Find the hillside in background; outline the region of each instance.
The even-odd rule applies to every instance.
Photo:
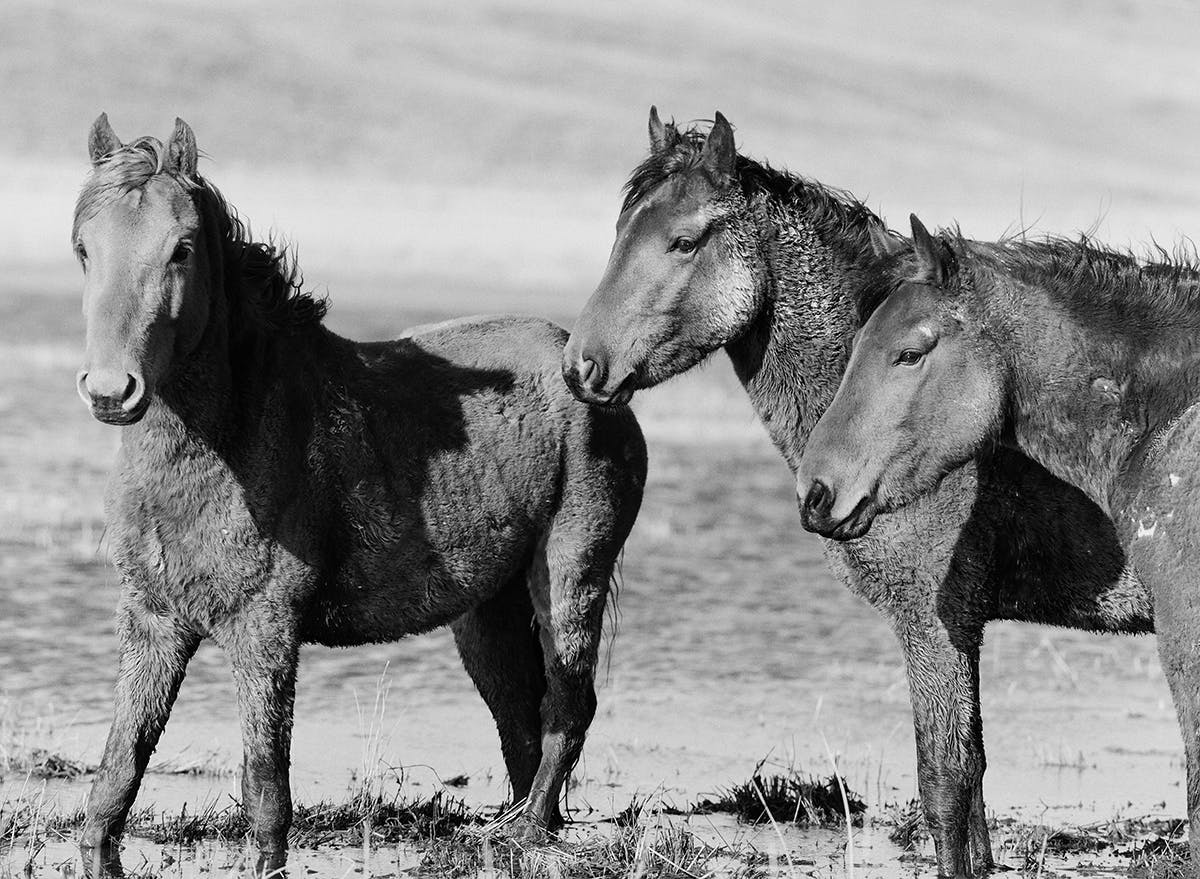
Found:
[[[1024,0],[1004,4],[747,2],[737,4],[493,2],[192,2],[80,4],[63,0],[8,0],[0,8],[0,119],[0,290],[73,290],[77,284],[66,241],[75,192],[84,175],[86,130],[100,110],[107,110],[119,135],[168,134],[175,114],[188,119],[210,160],[201,167],[260,230],[272,225],[298,243],[308,279],[340,301],[389,301],[480,310],[514,307],[570,313],[594,287],[608,252],[621,182],[646,149],[645,116],[651,102],[679,120],[708,117],[719,107],[734,123],[746,152],[855,192],[902,229],[911,209],[932,223],[959,222],[970,235],[989,238],[1023,223],[1063,233],[1093,227],[1112,244],[1170,241],[1200,229],[1200,71],[1194,52],[1200,12],[1192,3]]]

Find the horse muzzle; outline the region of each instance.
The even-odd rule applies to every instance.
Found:
[[[582,402],[601,407],[616,407],[628,405],[634,393],[634,378],[632,374],[614,383],[610,379],[609,370],[603,359],[583,353],[573,355],[569,344],[564,354],[562,373],[565,382],[575,397]]]
[[[807,530],[836,541],[847,541],[862,537],[868,533],[878,510],[874,498],[869,495],[862,496],[848,512],[844,511],[844,503],[839,505],[837,493],[820,479],[814,479],[806,491],[797,486],[797,496],[802,526]]]
[[[120,426],[136,423],[143,417],[149,405],[150,399],[145,380],[139,373],[119,372],[104,370],[93,371],[81,370],[77,376],[77,391],[95,418],[105,424]]]

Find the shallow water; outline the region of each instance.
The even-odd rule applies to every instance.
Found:
[[[642,514],[625,553],[615,635],[600,675],[599,709],[570,800],[581,818],[594,820],[624,809],[633,795],[653,794],[681,806],[749,776],[761,758],[827,773],[834,758],[854,788],[876,803],[915,797],[914,752],[906,685],[898,648],[884,621],[828,574],[818,541],[798,528],[790,475],[756,423],[727,364],[719,357],[706,367],[634,401],[650,443],[651,467]],[[9,732],[86,762],[99,760],[117,659],[113,617],[118,582],[103,553],[102,491],[120,432],[93,422],[72,391],[82,335],[75,298],[12,293],[0,299],[0,354],[14,378],[0,389],[0,684],[6,704],[0,716]],[[1152,638],[1116,638],[1016,624],[996,624],[988,629],[982,664],[988,804],[996,813],[1055,824],[1137,814],[1184,814],[1182,749]],[[350,649],[305,648],[295,709],[294,790],[298,801],[341,796],[354,770],[377,770],[376,751],[418,791],[432,792],[440,779],[466,773],[468,802],[495,805],[504,798],[504,770],[491,720],[460,665],[447,631],[392,644]],[[206,644],[194,660],[156,760],[230,769],[241,759],[232,684],[220,652]],[[138,802],[172,809],[236,795],[236,777],[228,774],[150,775]],[[397,309],[333,309],[332,327],[358,337],[386,337],[434,315]],[[49,788],[50,799],[65,808],[79,804],[87,785],[67,782]],[[27,779],[0,781],[0,799],[28,791]],[[374,710],[381,680],[387,696],[382,716]],[[877,857],[890,864],[896,853],[883,846]],[[801,848],[818,837],[792,834]]]

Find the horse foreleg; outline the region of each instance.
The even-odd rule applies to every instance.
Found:
[[[530,589],[538,619],[545,666],[546,692],[541,705],[542,757],[525,807],[527,828],[535,835],[539,829],[555,830],[562,821],[558,804],[564,783],[579,758],[596,706],[594,675],[602,632],[603,615],[608,592],[610,571],[606,566],[578,569],[578,560],[563,553],[563,547],[551,541],[530,572]]]
[[[1159,537],[1150,549],[1135,544],[1134,562],[1151,583],[1153,592],[1155,629],[1162,668],[1171,691],[1184,744],[1187,768],[1187,804],[1190,830],[1189,836],[1192,859],[1192,876],[1200,875],[1200,579],[1181,569],[1168,537]]]
[[[294,621],[265,601],[263,606],[248,608],[232,623],[213,635],[230,659],[236,683],[244,749],[242,784],[243,804],[259,851],[258,874],[267,874],[282,868],[286,862],[288,833],[292,818],[290,787],[290,750],[298,650],[297,628]]]
[[[123,606],[118,621],[120,644],[120,668],[115,690],[115,709],[102,760],[88,799],[81,845],[86,850],[85,863],[93,860],[91,850],[111,848],[121,835],[147,765],[168,718],[189,662],[201,638],[170,618]]]
[[[1171,690],[1185,748],[1189,834],[1192,868],[1186,875],[1200,876],[1200,691],[1200,643],[1194,639],[1200,638],[1200,626],[1194,625],[1190,628],[1192,638],[1188,644],[1182,645],[1171,635],[1165,636],[1160,626],[1156,603],[1156,624],[1161,662]]]
[[[983,807],[982,782],[986,763],[983,745],[979,698],[978,649],[958,650],[942,628],[900,632],[905,655],[916,734],[919,788],[926,822],[934,840],[940,877],[978,876],[992,867],[990,840]]]
[[[990,872],[995,868],[987,820],[986,809],[983,795],[982,768],[980,776],[974,786],[971,809],[969,817],[969,855],[974,874],[979,875]],[[986,764],[981,730],[978,745],[979,760],[982,764]]]

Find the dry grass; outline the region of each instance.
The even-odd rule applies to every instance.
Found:
[[[1051,871],[1050,859],[1076,862],[1099,859],[1118,865],[1127,862],[1130,875],[1146,879],[1168,879],[1187,874],[1190,857],[1186,843],[1180,840],[1186,829],[1186,821],[1152,816],[1138,816],[1084,824],[1053,827],[1043,823],[1031,824],[1005,819],[993,823],[993,842],[997,855],[1016,859],[1027,874],[1038,875]]]
[[[0,702],[0,777],[20,777],[37,780],[73,781],[95,772],[96,766],[71,754],[71,747],[65,743],[72,737],[72,724],[57,725],[44,716],[29,717],[22,714],[13,703]],[[157,756],[146,769],[149,775],[224,777],[235,773],[235,763],[223,752],[215,749],[196,752],[185,750],[166,756]]]
[[[1159,836],[1146,841],[1135,850],[1129,874],[1138,879],[1181,879],[1192,875],[1190,849],[1187,842]]]
[[[510,877],[514,879],[675,879],[719,876],[746,877],[792,874],[804,863],[788,850],[798,843],[780,836],[781,854],[771,857],[740,841],[712,845],[699,839],[677,811],[656,798],[636,799],[607,823],[595,824],[540,845],[509,837],[507,814],[495,819],[442,789],[430,796],[380,795],[382,779],[356,784],[345,800],[296,805],[289,845],[296,852],[360,853],[364,874],[373,875],[370,867],[404,863],[406,875]],[[1050,860],[1084,863],[1102,857],[1108,869],[1127,869],[1139,879],[1173,879],[1186,873],[1187,849],[1180,841],[1185,822],[1141,816],[1060,828],[1010,821],[992,822],[997,854],[1032,876],[1048,873]],[[726,808],[746,822],[786,825],[846,827],[837,779],[814,780],[795,771],[764,776],[760,764],[747,782],[731,786],[720,799],[693,806],[693,815]],[[248,850],[250,828],[239,803],[232,800],[168,813],[145,807],[130,816],[129,834],[162,847],[164,862],[200,858],[202,842],[211,842],[227,853]],[[1,879],[21,875],[12,865],[29,864],[25,875],[41,875],[34,870],[47,844],[71,841],[84,818],[79,809],[63,809],[30,783],[22,794],[5,802],[0,812]],[[916,803],[886,806],[872,820],[878,825],[892,828],[891,838],[907,848],[924,833]],[[846,795],[856,825],[865,817],[861,799],[847,790]],[[182,875],[145,864],[130,876]]]
[[[915,798],[903,804],[896,803],[884,806],[880,818],[881,822],[890,826],[889,839],[901,849],[907,851],[915,849],[930,838],[925,824],[920,801]]]
[[[402,853],[418,875],[443,876],[503,875],[539,879],[643,877],[651,879],[712,875],[710,865],[720,862],[722,875],[752,875],[755,856],[703,844],[686,829],[664,820],[664,814],[641,805],[623,812],[630,817],[575,843],[559,840],[537,846],[492,833],[483,815],[441,791],[426,799],[396,799],[368,802],[358,795],[343,803],[297,804],[289,844],[292,849],[360,850],[366,862],[388,863]],[[193,812],[186,808],[175,814],[161,814],[152,809],[140,809],[130,817],[128,833],[168,848],[192,848],[202,841],[216,841],[236,850],[249,843],[249,825],[238,803],[212,804]],[[7,805],[0,817],[6,863],[25,862],[27,874],[48,842],[69,839],[84,821],[81,811],[55,813],[53,805],[36,794]],[[367,863],[363,872],[372,875]]]
[[[721,790],[717,798],[704,800],[693,807],[697,813],[728,813],[747,823],[754,824],[773,822],[803,826],[838,826],[845,824],[847,811],[853,823],[861,825],[867,807],[861,797],[848,789],[843,778],[832,776],[822,779],[802,773],[793,767],[781,773],[763,774],[761,761],[749,780]]]
[[[56,728],[45,718],[23,718],[9,702],[1,702],[0,707],[0,776],[23,776],[30,779],[73,780],[93,771],[94,767],[62,753],[61,742],[63,731]]]

